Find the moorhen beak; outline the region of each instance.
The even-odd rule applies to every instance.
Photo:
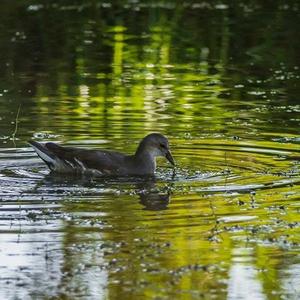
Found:
[[[172,155],[169,149],[166,154],[166,158],[174,167],[175,165],[175,163]]]

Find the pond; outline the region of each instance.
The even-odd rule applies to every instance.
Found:
[[[300,7],[298,1],[283,2],[229,1],[146,2],[142,1],[5,1],[1,4],[0,51],[0,293],[0,299],[171,299],[299,299],[300,293],[300,59],[299,53]],[[26,141],[33,140],[41,142],[54,141],[66,145],[94,149],[110,149],[132,154],[142,137],[152,132],[160,132],[168,137],[176,165],[175,172],[167,161],[159,159],[155,178],[100,178],[59,176],[50,172]]]

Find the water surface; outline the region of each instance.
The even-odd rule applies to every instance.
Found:
[[[87,4],[52,1],[48,3],[36,1],[4,1],[0,11],[2,23],[0,30],[0,121],[0,299],[182,299],[296,299],[300,297],[300,174],[299,169],[300,145],[299,54],[299,5],[274,3],[263,6],[259,1],[231,4],[215,2],[161,2],[147,4],[136,1],[120,1],[117,5],[106,2]],[[134,152],[140,139],[150,132],[160,132],[168,136],[177,165],[175,174],[167,162],[159,158],[156,179],[130,178],[70,178],[52,175],[26,142],[31,139],[43,142],[54,141],[78,147],[114,149],[129,153]]]

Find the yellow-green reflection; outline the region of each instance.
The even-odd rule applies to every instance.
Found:
[[[217,3],[171,3],[146,4],[139,1],[65,5],[55,1],[50,5],[9,1],[1,11],[0,46],[1,77],[0,104],[0,174],[1,200],[0,237],[3,244],[0,262],[4,280],[0,280],[0,298],[99,299],[234,299],[250,297],[258,299],[289,298],[299,294],[299,145],[299,113],[298,54],[298,16],[296,7],[255,1],[245,4],[241,1],[228,5]],[[177,164],[175,178],[164,161],[160,159],[157,182],[121,181],[111,179],[79,180],[46,176],[46,168],[27,147],[27,139],[56,140],[78,146],[112,148],[132,153],[143,135],[156,130],[168,135]],[[10,149],[17,107],[21,101],[22,107],[18,132],[17,149]]]

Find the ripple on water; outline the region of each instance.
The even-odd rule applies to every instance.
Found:
[[[84,282],[83,273],[106,277],[108,272],[118,280],[124,275],[131,283],[128,266],[131,252],[142,267],[144,280],[148,280],[148,276],[164,276],[177,283],[191,271],[204,280],[205,274],[217,273],[224,258],[217,253],[226,253],[229,244],[234,244],[237,251],[247,243],[249,252],[253,247],[294,248],[300,241],[297,237],[300,229],[300,225],[296,220],[300,211],[299,198],[299,163],[293,159],[299,152],[295,145],[287,149],[281,142],[266,143],[255,141],[233,141],[193,140],[192,135],[185,144],[185,140],[177,141],[173,151],[177,162],[175,173],[164,161],[160,159],[156,179],[146,181],[140,178],[70,178],[48,174],[47,168],[29,148],[0,150],[0,232],[3,246],[0,254],[5,262],[5,277],[8,282],[15,282],[16,266],[20,266],[29,272],[42,272],[41,280],[47,280],[50,275],[55,283],[62,282],[62,287],[71,288],[66,280],[67,276],[60,272],[65,251],[78,262],[66,267],[67,273]],[[30,284],[25,271],[20,273],[19,280],[25,286]],[[100,139],[98,144],[86,142],[87,147],[100,147],[105,141]],[[160,261],[168,260],[172,256],[172,266],[160,265]],[[180,261],[187,254],[190,264],[184,267]],[[51,260],[51,269],[46,272],[42,266]],[[199,255],[199,251],[206,252],[205,258]],[[242,254],[237,254],[235,260],[241,259]],[[252,254],[246,258],[252,260]]]

